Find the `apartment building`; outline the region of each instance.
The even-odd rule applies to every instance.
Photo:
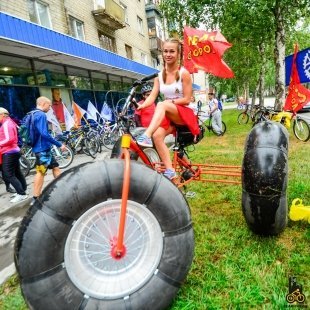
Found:
[[[85,109],[89,101],[95,104],[99,112],[104,102],[114,106],[121,98],[126,96],[131,83],[136,79],[160,70],[161,43],[166,38],[161,15],[158,6],[158,1],[146,0],[87,0],[83,1],[65,0],[16,0],[16,1],[0,1],[0,106],[4,107],[10,111],[15,117],[20,118],[35,106],[35,99],[42,94],[52,99],[51,88],[59,88],[63,102],[70,108],[73,100]]]

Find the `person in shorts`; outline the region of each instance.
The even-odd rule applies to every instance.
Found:
[[[40,96],[42,97],[37,98],[36,105],[37,103],[36,111],[33,115],[33,144],[32,149],[35,154],[36,158],[36,173],[34,181],[33,200],[32,202],[33,204],[40,194],[41,194],[45,175],[50,168],[53,173],[54,178],[58,177],[61,172],[59,166],[52,153],[51,148],[53,144],[59,147],[63,150],[65,150],[65,145],[56,140],[49,134],[48,129],[48,123],[46,115],[46,112],[48,112],[52,105],[51,101],[46,97]]]

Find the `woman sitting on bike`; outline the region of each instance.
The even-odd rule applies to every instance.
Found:
[[[165,166],[165,170],[164,175],[170,179],[176,178],[176,173],[172,166],[172,162],[170,157],[169,150],[164,141],[165,137],[170,134],[175,132],[175,125],[186,125],[194,136],[199,134],[199,128],[197,118],[193,112],[188,106],[191,101],[192,91],[192,82],[190,74],[184,67],[180,66],[182,59],[182,45],[178,39],[173,38],[165,41],[163,45],[163,52],[164,68],[154,80],[154,86],[150,95],[138,109],[142,109],[147,107],[152,104],[160,93],[164,95],[165,100],[157,104],[154,115],[150,124],[143,135],[140,136],[137,141],[139,145],[147,147],[152,147],[152,137],[158,153]]]

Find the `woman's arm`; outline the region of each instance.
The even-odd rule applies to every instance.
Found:
[[[14,134],[12,126],[11,127],[9,121],[5,121],[2,126],[2,130],[4,134],[4,139],[0,141],[0,146],[6,146],[12,144],[12,143],[14,140]]]

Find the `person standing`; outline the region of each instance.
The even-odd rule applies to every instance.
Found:
[[[134,115],[137,128],[138,127],[148,127],[151,121],[155,111],[156,106],[154,102],[151,105],[144,109],[136,110]],[[152,90],[152,89],[151,85],[147,84],[146,84],[142,86],[141,91],[143,98],[143,99],[136,104],[141,105],[142,105],[150,94]]]
[[[48,169],[52,169],[53,174],[54,178],[58,177],[60,173],[59,165],[55,159],[51,151],[52,144],[58,146],[64,151],[66,146],[53,138],[48,131],[48,124],[46,114],[52,106],[51,101],[46,97],[42,96],[37,98],[36,105],[36,113],[33,113],[33,138],[34,142],[32,148],[32,149],[35,154],[36,158],[36,173],[34,181],[33,198],[32,204],[41,193],[45,176],[48,170]]]
[[[164,141],[165,137],[170,134],[175,132],[175,125],[183,125],[187,126],[194,136],[200,133],[197,118],[192,109],[188,107],[191,100],[192,92],[192,80],[189,73],[181,64],[183,53],[181,42],[178,39],[172,38],[165,41],[163,45],[163,52],[164,68],[154,80],[154,85],[151,93],[142,105],[139,106],[138,109],[144,109],[152,104],[160,93],[164,95],[164,101],[158,103],[156,107],[154,115],[150,124],[143,135],[138,137],[137,142],[140,146],[153,147],[152,137],[158,153],[165,166],[164,176],[170,179],[176,178],[176,173],[172,166],[169,150]]]
[[[220,136],[223,134],[222,129],[222,114],[219,108],[218,107],[218,101],[215,97],[215,93],[214,90],[210,89],[208,93],[209,102],[208,102],[210,110],[210,117],[212,117],[212,124],[211,122],[212,127],[218,136]]]
[[[2,164],[2,172],[3,178],[6,184],[11,184],[14,188],[16,192],[15,196],[9,201],[12,203],[16,203],[24,200],[28,198],[26,191],[27,190],[27,186],[25,178],[21,171],[20,166],[19,159],[21,155],[20,153],[20,149],[18,146],[18,137],[17,126],[15,122],[9,117],[9,113],[5,108],[0,107],[0,122],[2,125],[0,128],[0,164]]]

